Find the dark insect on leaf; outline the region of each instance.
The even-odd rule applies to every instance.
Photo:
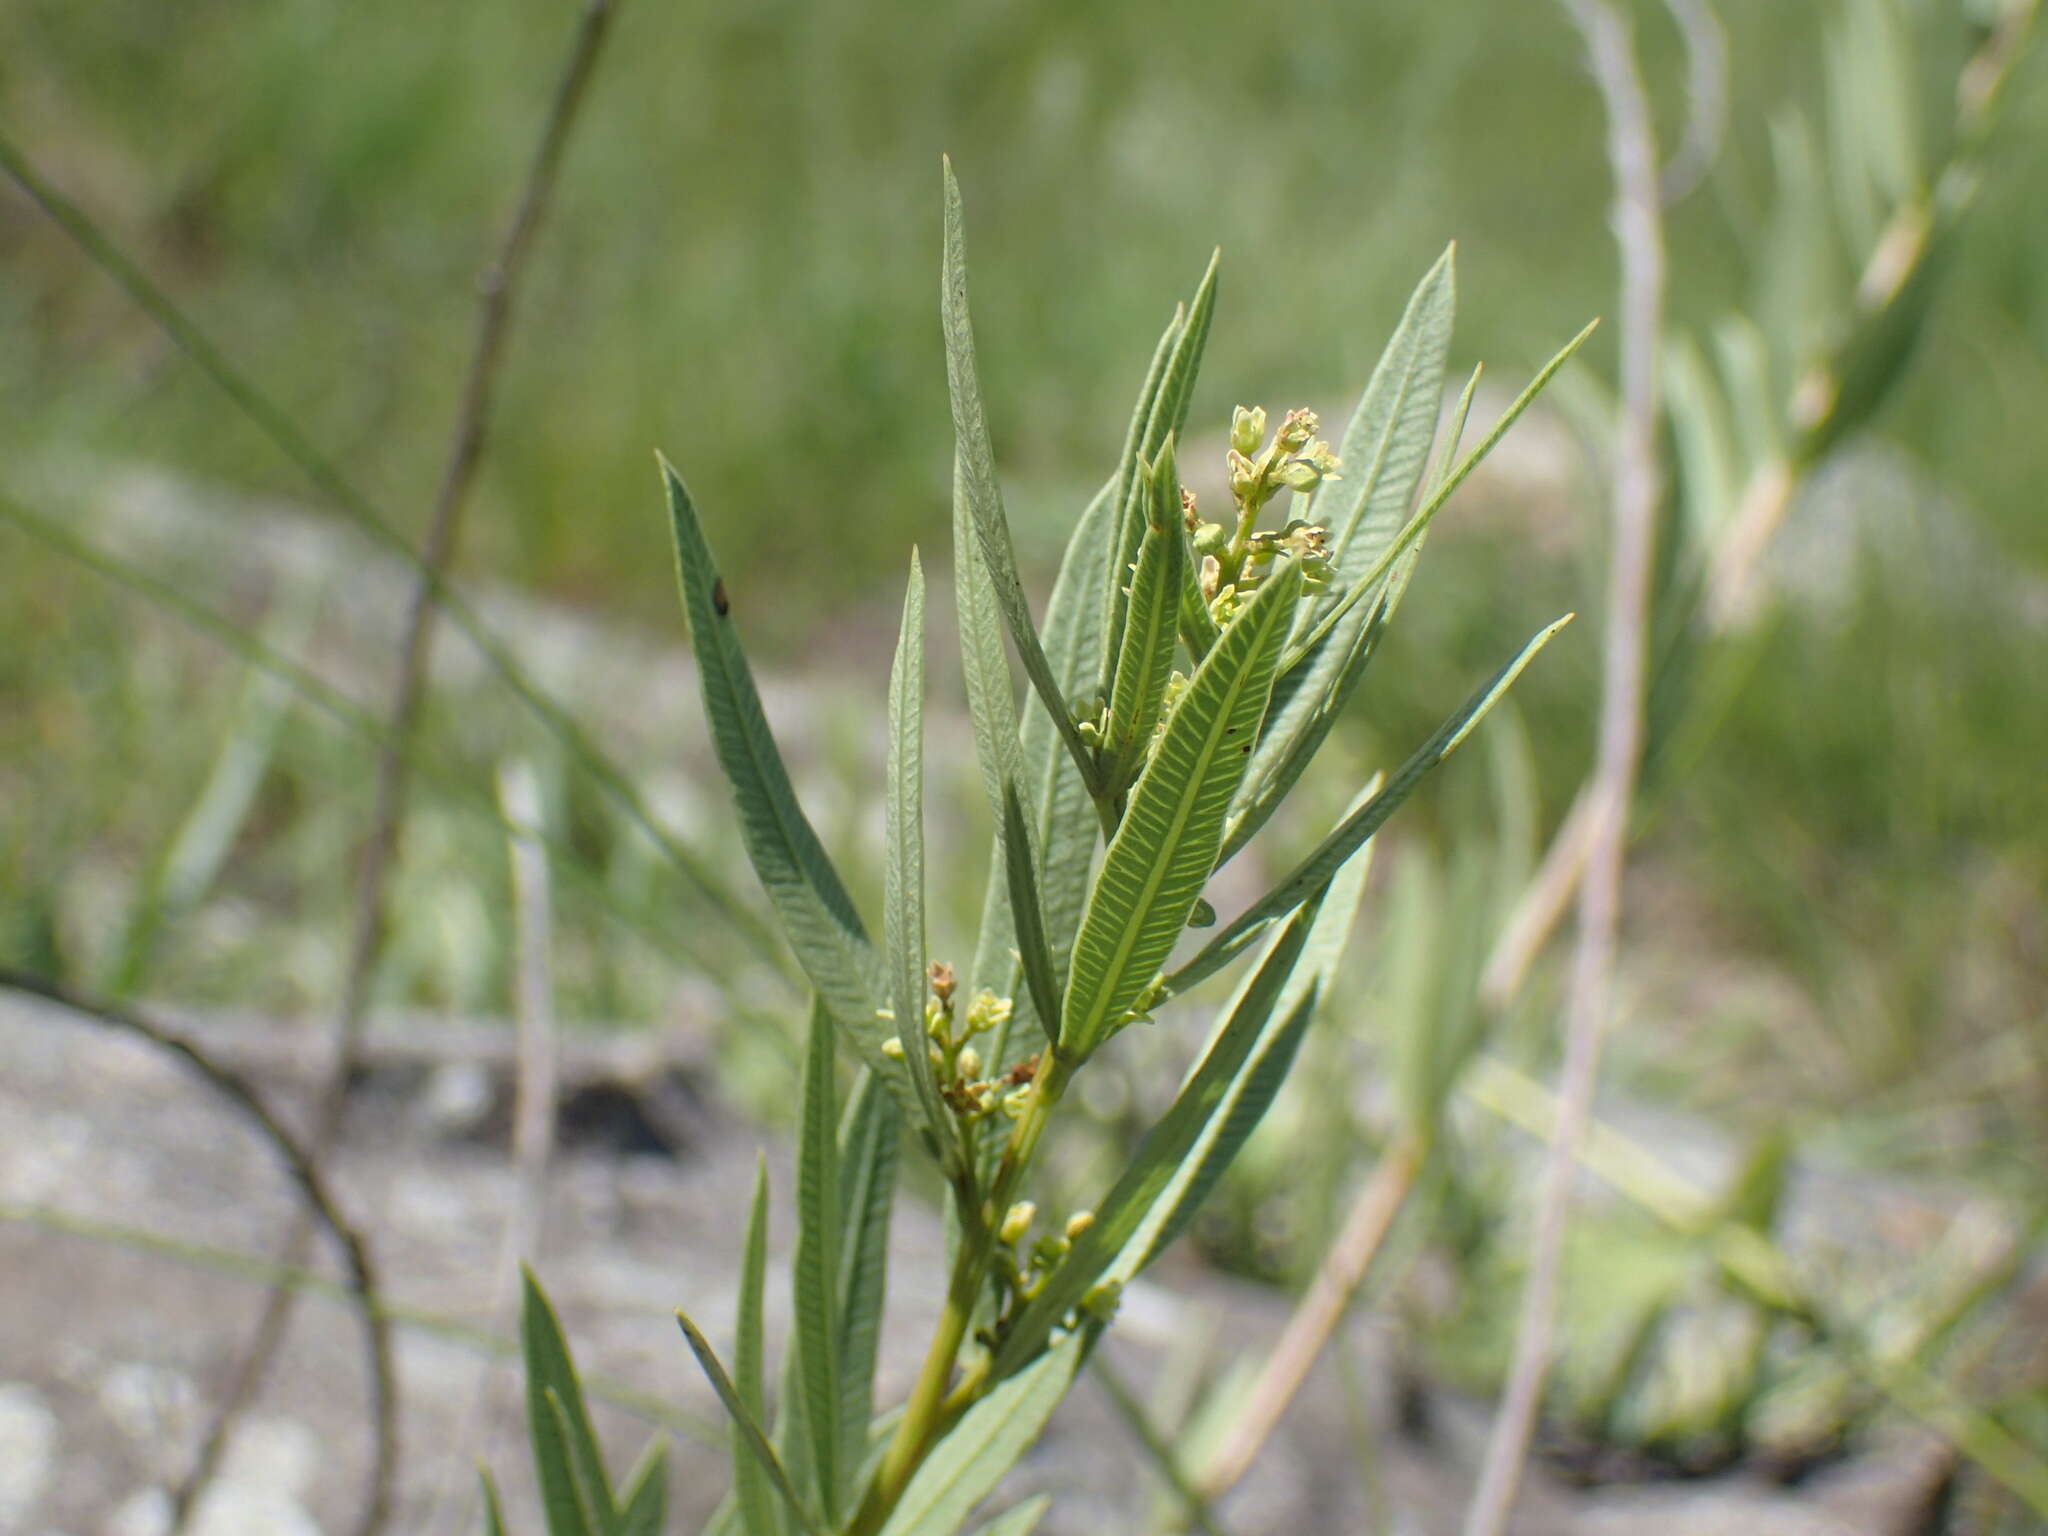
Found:
[[[714,582],[711,595],[713,605],[716,612],[720,617],[728,616],[730,609],[730,605],[722,578]]]

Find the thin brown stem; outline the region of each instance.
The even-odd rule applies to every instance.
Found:
[[[1612,522],[1599,737],[1589,803],[1590,830],[1566,1016],[1560,1116],[1540,1180],[1528,1278],[1508,1379],[1465,1525],[1466,1536],[1502,1536],[1515,1500],[1550,1363],[1575,1167],[1597,1087],[1601,1042],[1609,1019],[1628,821],[1640,759],[1654,530],[1661,480],[1657,435],[1660,415],[1658,376],[1665,284],[1665,261],[1654,129],[1626,18],[1609,0],[1563,0],[1582,36],[1609,117],[1608,151],[1615,181],[1614,228],[1621,264],[1619,410],[1615,433],[1611,511]]]
[[[1427,1154],[1421,1138],[1405,1136],[1387,1148],[1354,1202],[1344,1224],[1269,1357],[1242,1409],[1196,1484],[1201,1494],[1210,1501],[1219,1500],[1244,1476],[1268,1442],[1343,1319],[1413,1186]]]
[[[377,1274],[364,1237],[345,1219],[327,1187],[315,1154],[274,1116],[252,1084],[177,1031],[133,1009],[92,998],[46,977],[0,968],[0,988],[45,1000],[80,1018],[136,1036],[179,1061],[221,1095],[274,1150],[297,1187],[310,1223],[326,1230],[342,1253],[347,1276],[346,1289],[361,1313],[373,1428],[373,1459],[359,1530],[375,1529],[388,1512],[395,1476],[396,1448],[396,1389],[389,1320],[381,1303]]]
[[[481,282],[481,301],[472,353],[407,612],[390,714],[391,737],[380,754],[372,826],[360,868],[354,922],[329,1072],[316,1109],[311,1141],[315,1157],[325,1157],[339,1135],[374,978],[386,938],[390,878],[410,783],[410,743],[418,727],[427,688],[439,588],[456,555],[470,488],[487,439],[495,387],[519,281],[550,204],[564,150],[575,124],[614,11],[612,0],[588,0],[511,225]],[[270,1295],[194,1464],[174,1498],[174,1530],[185,1530],[201,1493],[211,1480],[240,1414],[255,1394],[288,1326],[295,1296],[280,1289]],[[300,1221],[287,1237],[280,1262],[287,1268],[298,1265],[308,1232]],[[369,1536],[381,1526],[385,1512],[381,1507],[359,1529]]]

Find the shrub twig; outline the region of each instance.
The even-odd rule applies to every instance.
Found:
[[[1562,0],[1583,38],[1608,117],[1608,152],[1615,182],[1614,229],[1621,264],[1619,392],[1611,488],[1611,540],[1598,745],[1590,795],[1586,870],[1580,889],[1577,938],[1567,1003],[1559,1117],[1540,1181],[1528,1274],[1510,1371],[1465,1524],[1465,1536],[1498,1536],[1505,1530],[1535,1425],[1553,1345],[1563,1248],[1578,1153],[1592,1111],[1602,1039],[1610,1013],[1628,820],[1640,760],[1654,533],[1661,482],[1658,451],[1660,354],[1665,282],[1665,260],[1654,128],[1627,21],[1610,0]]]
[[[330,1071],[316,1110],[311,1142],[316,1156],[324,1156],[338,1138],[375,974],[386,938],[390,876],[409,786],[409,743],[417,729],[425,698],[437,608],[434,597],[456,555],[468,496],[487,439],[495,385],[520,279],[550,204],[562,159],[615,11],[611,0],[588,0],[510,228],[482,279],[480,311],[454,429],[407,609],[390,718],[391,738],[380,751],[371,833],[361,861],[356,904]],[[238,1415],[253,1396],[282,1338],[295,1299],[290,1291],[272,1292],[190,1474],[175,1495],[175,1529],[184,1529],[200,1491],[209,1483]],[[307,1235],[301,1222],[286,1240],[283,1263],[292,1267]]]
[[[179,1032],[133,1009],[94,998],[47,977],[0,967],[0,988],[47,1001],[84,1020],[135,1036],[178,1061],[214,1088],[275,1152],[292,1179],[311,1224],[326,1229],[342,1253],[347,1272],[346,1288],[363,1321],[366,1372],[370,1383],[373,1463],[358,1532],[375,1531],[387,1518],[395,1474],[397,1441],[395,1375],[388,1317],[380,1305],[376,1270],[363,1236],[345,1219],[328,1189],[312,1148],[283,1126],[251,1083]]]

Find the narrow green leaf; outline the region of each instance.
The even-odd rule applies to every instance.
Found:
[[[764,1156],[758,1163],[754,1195],[745,1238],[735,1353],[736,1390],[744,1408],[758,1423],[765,1414],[764,1300],[767,1254],[768,1185]],[[766,1474],[736,1421],[732,1425],[733,1491],[747,1536],[779,1536],[783,1526],[771,1496]]]
[[[952,1536],[1036,1439],[1068,1388],[1091,1343],[1088,1334],[1074,1334],[1047,1351],[1028,1368],[996,1386],[972,1408],[930,1454],[910,1482],[881,1536]]]
[[[842,1500],[860,1485],[874,1417],[874,1384],[881,1319],[885,1300],[888,1238],[896,1179],[901,1120],[892,1098],[865,1072],[851,1094],[839,1133],[841,1253],[837,1282],[838,1294]]]
[[[1416,287],[1366,386],[1338,448],[1345,478],[1327,484],[1318,496],[1313,517],[1330,528],[1334,561],[1340,579],[1351,582],[1372,568],[1403,526],[1423,473],[1429,447],[1436,433],[1446,359],[1455,316],[1455,248],[1449,246]]]
[[[1022,752],[1015,695],[993,585],[978,543],[958,454],[955,458],[953,523],[956,598],[962,666],[982,787],[1001,839],[1003,785],[1017,778],[1021,770]],[[1052,612],[1048,608],[1047,640],[1050,645]],[[1059,670],[1049,650],[1048,659]]]
[[[798,1227],[793,1264],[794,1326],[810,1464],[827,1525],[835,1523],[840,1485],[840,1384],[838,1370],[837,1278],[841,1260],[837,1125],[833,1044],[829,1021],[821,1005],[814,1007],[803,1081],[797,1175]],[[907,1029],[912,1038],[906,1050],[922,1050],[923,1040]]]
[[[586,1498],[593,1510],[610,1513],[610,1485],[601,1452],[559,1320],[531,1270],[522,1268],[522,1345],[526,1374],[527,1407],[544,1501],[551,1514]],[[551,1392],[558,1398],[565,1418],[559,1457],[543,1455],[543,1432],[552,1433],[553,1418],[546,1404]],[[585,1482],[594,1483],[594,1488],[580,1486]]]
[[[1032,1003],[1049,1043],[1057,1043],[1059,1033],[1060,991],[1046,935],[1024,810],[1014,784],[1005,786],[1003,848],[1007,859],[1010,901],[1019,957]]]
[[[1427,537],[1425,529],[1391,565],[1368,610],[1358,613],[1356,622],[1342,622],[1327,628],[1294,669],[1283,669],[1276,679],[1265,725],[1227,827],[1219,866],[1232,858],[1267,821],[1307,769],[1355,693],[1411,581]],[[1430,483],[1432,493],[1456,458],[1482,369],[1476,365],[1461,393]]]
[[[618,1513],[609,1527],[609,1536],[661,1536],[666,1520],[667,1493],[665,1449],[657,1442],[650,1445],[626,1483],[618,1503]]]
[[[1116,794],[1135,779],[1159,718],[1172,666],[1178,628],[1178,605],[1188,548],[1180,510],[1173,441],[1169,435],[1155,462],[1142,467],[1146,530],[1129,591],[1129,602],[1112,689],[1107,753],[1107,790]]]
[[[1539,632],[1420,747],[1377,794],[1345,818],[1287,877],[1221,932],[1164,983],[1167,995],[1180,994],[1226,965],[1252,943],[1272,923],[1286,916],[1329,880],[1353,852],[1369,840],[1429,772],[1450,755],[1506,691],[1532,659],[1573,616],[1567,615]]]
[[[1138,460],[1155,461],[1167,440],[1183,432],[1213,317],[1221,252],[1214,252],[1185,318],[1176,333],[1137,447]],[[1131,567],[1137,559],[1148,521],[1140,471],[1125,479],[1120,475],[1116,552],[1108,596],[1106,635],[1109,645],[1097,687],[1105,697],[1111,693],[1114,665],[1126,626],[1129,602],[1125,587]],[[1173,488],[1177,514],[1178,483]]]
[[[756,1419],[741,1403],[733,1384],[704,1335],[687,1315],[678,1310],[676,1317],[697,1360],[721,1402],[751,1448],[800,1529],[808,1536],[830,1536],[814,1514],[803,1502]]]
[[[1199,1144],[1204,1129],[1225,1104],[1232,1083],[1264,1031],[1306,941],[1315,913],[1305,910],[1274,940],[1259,968],[1240,993],[1216,1041],[1162,1119],[1148,1132],[1107,1195],[1095,1208],[1095,1218],[1014,1323],[998,1353],[994,1370],[1000,1378],[1032,1361],[1049,1336],[1126,1251]]]
[[[1095,805],[1042,709],[1027,705],[1020,731],[1021,772],[1016,781],[1033,836],[1048,946],[1057,974],[1063,974],[1083,908],[1098,826]],[[1046,611],[1045,646],[1063,686],[1073,693],[1094,683],[1106,618],[1100,598],[1112,550],[1110,517],[1112,486],[1105,485],[1084,511],[1069,541]],[[1008,865],[999,847],[992,856],[973,971],[973,985],[1015,1000],[1017,1014],[1036,1013],[1024,988],[1008,897]],[[1005,1062],[1013,1022],[991,1034],[987,1055],[993,1063]]]
[[[864,1062],[887,1081],[911,1113],[919,1108],[906,1071],[882,1055],[881,1044],[892,1032],[876,1014],[886,991],[882,968],[851,899],[798,802],[769,726],[732,618],[732,608],[689,493],[674,468],[663,461],[682,599],[698,667],[699,682],[717,756],[736,799],[741,833],[750,858],[803,969]]]
[[[1130,1242],[1109,1268],[1109,1277],[1127,1280],[1158,1259],[1183,1233],[1245,1143],[1257,1129],[1285,1081],[1319,1000],[1330,995],[1354,928],[1370,868],[1372,847],[1370,842],[1341,867],[1326,889],[1296,916],[1308,920],[1307,936],[1275,1006],[1233,1073],[1221,1099]],[[1203,1059],[1225,1045],[1221,1033]],[[1234,1003],[1224,1017],[1234,1022],[1238,1009]]]
[[[543,1510],[550,1536],[602,1536],[609,1511],[609,1491],[601,1488],[593,1492],[589,1485],[588,1469],[577,1449],[578,1432],[560,1393],[552,1385],[541,1392],[538,1413],[534,1421],[535,1466],[541,1482]]]
[[[1031,1536],[1051,1503],[1050,1495],[1040,1495],[1016,1506],[986,1525],[979,1528],[975,1536]]]
[[[1485,438],[1453,468],[1360,578],[1352,582],[1341,599],[1324,614],[1306,639],[1292,649],[1281,664],[1282,673],[1292,670],[1324,635],[1330,632],[1364,598],[1375,591],[1395,562],[1421,537],[1436,514],[1478,465],[1486,458],[1517,419],[1540,394],[1561,367],[1591,335],[1599,323],[1596,318],[1545,364],[1489,431]]]
[[[924,583],[918,554],[913,549],[900,634],[890,683],[885,840],[884,946],[893,1016],[922,1112],[927,1144],[948,1173],[959,1167],[960,1145],[955,1124],[943,1103],[924,1043],[923,1022],[926,981],[922,799],[922,751]]]
[[[505,1536],[505,1528],[500,1498],[494,1481],[488,1471],[480,1469],[479,1474],[486,1536]]]
[[[1012,540],[994,469],[994,455],[978,381],[965,271],[964,219],[958,187],[949,160],[944,165],[945,212],[942,311],[957,454],[979,542],[1002,616],[1026,673],[1084,780],[1092,789],[1097,781],[1093,755],[1079,736],[1067,699],[1060,687],[1034,627],[1017,568]]]
[[[1083,1059],[1123,1022],[1152,982],[1183,927],[1217,859],[1226,809],[1241,779],[1267,703],[1277,652],[1287,633],[1303,577],[1297,561],[1279,561],[1195,672],[1131,796],[1128,810],[1106,854],[1077,937],[1063,1008],[1061,1047]]]

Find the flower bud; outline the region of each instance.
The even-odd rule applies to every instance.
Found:
[[[880,1048],[883,1055],[888,1059],[900,1061],[905,1059],[905,1052],[901,1039],[895,1036],[891,1036],[884,1041]]]
[[[1034,1202],[1023,1201],[1014,1204],[1006,1214],[999,1229],[998,1236],[1000,1241],[1007,1245],[1014,1244],[1027,1233],[1035,1219],[1036,1209]]]
[[[970,1046],[962,1048],[956,1059],[956,1065],[959,1076],[964,1080],[973,1081],[980,1077],[982,1064],[978,1051]]]
[[[1309,443],[1319,428],[1319,418],[1313,410],[1295,409],[1287,412],[1276,437],[1276,445],[1289,454],[1297,454]]]
[[[952,967],[942,962],[934,962],[929,966],[927,974],[931,992],[943,1004],[950,1002],[956,989],[956,978]]]
[[[1232,449],[1243,455],[1249,455],[1257,451],[1265,439],[1267,420],[1264,408],[1237,406],[1233,412],[1230,442]]]
[[[1071,1215],[1065,1225],[1065,1235],[1070,1240],[1076,1240],[1094,1223],[1095,1217],[1093,1212],[1088,1210],[1078,1210]]]

